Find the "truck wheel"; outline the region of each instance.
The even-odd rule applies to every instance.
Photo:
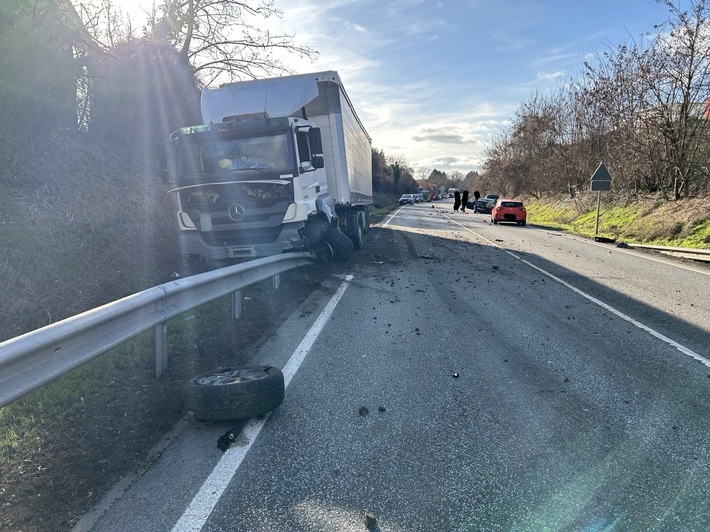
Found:
[[[364,243],[364,230],[362,222],[361,217],[358,216],[358,220],[355,233],[352,237],[353,245],[355,250],[359,250],[363,249]]]
[[[334,252],[332,247],[328,242],[323,239],[322,238],[317,249],[316,247],[315,253],[318,260],[327,263],[333,261],[334,257]]]
[[[280,369],[272,366],[235,366],[210,371],[192,378],[184,388],[184,398],[186,409],[194,414],[194,418],[206,420],[223,420],[247,418],[266,413],[276,408],[283,402],[285,393],[284,378]]]
[[[335,261],[340,262],[346,262],[350,257],[354,248],[353,243],[347,235],[333,227],[329,227],[325,232],[323,238],[327,244],[329,244],[333,251]]]

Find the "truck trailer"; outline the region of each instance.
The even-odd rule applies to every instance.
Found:
[[[170,136],[170,180],[177,186],[171,190],[177,197],[180,244],[185,268],[192,272],[210,269],[249,259],[287,252],[308,251],[325,260],[346,261],[354,249],[361,249],[369,226],[369,207],[372,203],[371,140],[355,111],[336,71],[314,73],[232,83],[202,90],[201,98],[202,124],[179,129]]]

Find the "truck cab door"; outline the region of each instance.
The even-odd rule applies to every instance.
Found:
[[[321,133],[319,128],[310,127],[306,128],[299,128],[296,133],[297,139],[299,162],[299,172],[302,173],[308,171],[312,171],[319,168],[324,168],[324,162]]]

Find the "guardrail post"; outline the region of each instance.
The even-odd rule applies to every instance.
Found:
[[[232,319],[237,320],[241,317],[242,311],[242,305],[241,290],[238,290],[232,293]]]
[[[276,274],[272,276],[272,285],[273,289],[279,289],[280,287],[280,274]]]
[[[165,322],[154,326],[155,348],[155,373],[157,379],[168,367],[168,348],[167,327],[167,323]]]

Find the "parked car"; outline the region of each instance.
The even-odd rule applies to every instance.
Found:
[[[482,198],[473,202],[472,206],[470,205],[471,201],[469,199],[469,205],[468,207],[472,209],[474,213],[490,214],[494,205],[495,205],[495,201],[487,198]]]
[[[417,193],[419,194],[414,194],[416,203],[422,203],[425,201],[424,197],[422,193]]]
[[[500,196],[495,194],[487,194],[483,199],[493,200],[494,203],[498,200]]]
[[[408,204],[413,205],[415,204],[415,199],[413,194],[402,194],[402,195],[399,200],[399,205],[404,205]]]
[[[522,201],[507,199],[499,199],[491,212],[491,223],[496,224],[499,222],[514,222],[522,226],[526,225],[526,209]]]

